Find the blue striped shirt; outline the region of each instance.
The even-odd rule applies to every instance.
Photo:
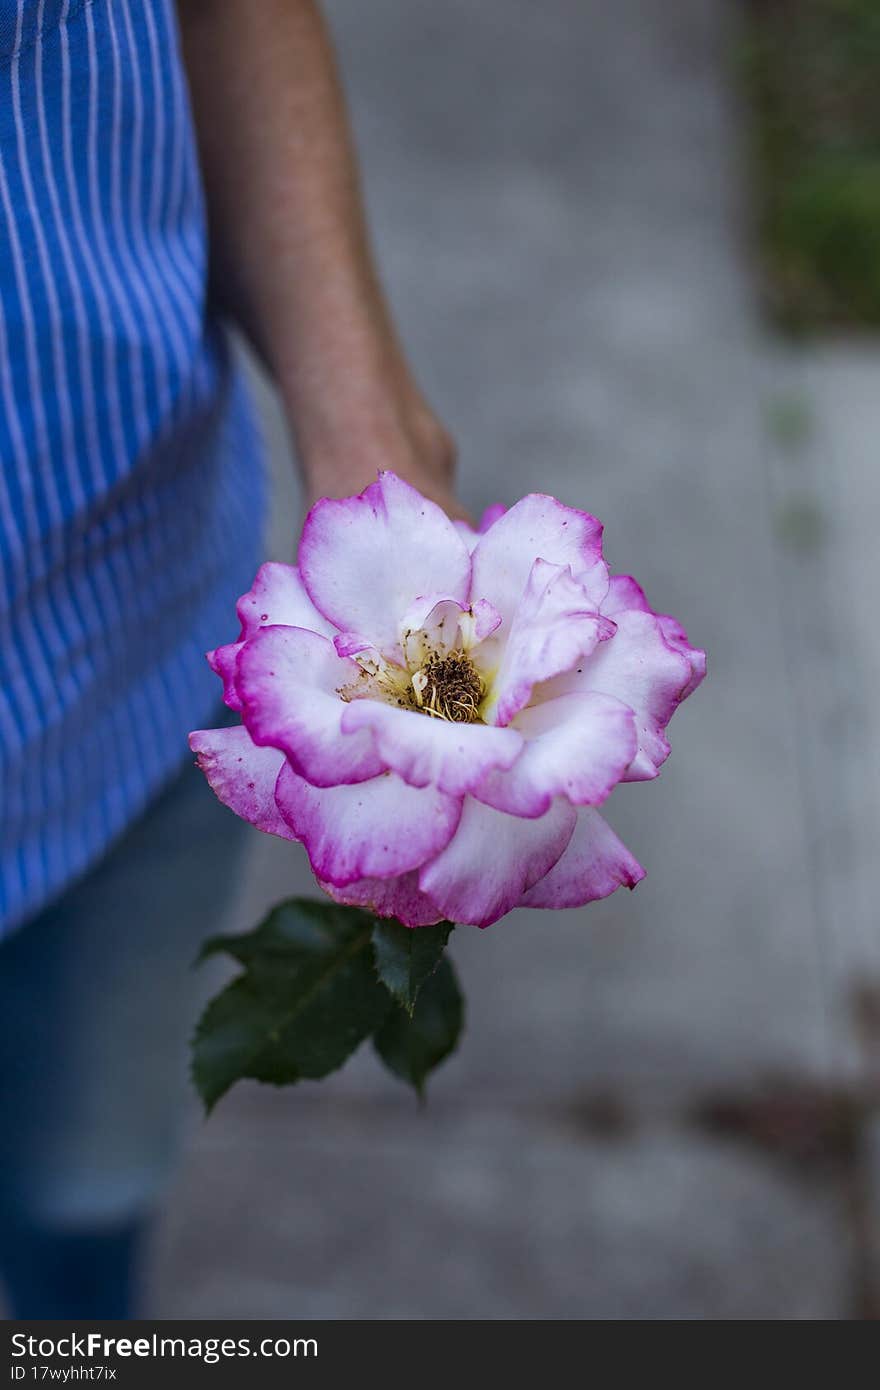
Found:
[[[228,630],[231,603],[250,581],[257,559],[263,510],[259,441],[246,394],[220,329],[206,308],[206,241],[204,207],[172,0],[0,0],[0,789],[0,935],[28,918],[92,865],[169,778],[186,754],[186,732],[208,720],[217,695],[202,653]]]

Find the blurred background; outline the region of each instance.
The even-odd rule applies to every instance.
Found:
[[[608,817],[649,871],[640,889],[576,913],[518,913],[485,932],[459,928],[452,943],[470,1007],[463,1047],[433,1080],[424,1110],[364,1052],[330,1081],[283,1091],[240,1085],[206,1122],[194,1111],[188,1155],[153,1258],[151,1314],[170,1317],[839,1319],[880,1317],[880,1129],[876,1116],[880,1014],[880,942],[875,901],[880,760],[880,631],[874,613],[880,516],[880,347],[869,331],[880,319],[880,10],[876,0],[544,0],[327,0],[350,96],[379,256],[407,343],[433,402],[461,443],[461,494],[472,510],[542,489],[603,518],[610,565],[640,577],[655,608],[674,613],[710,656],[710,679],[672,724],[674,755],[656,783],[620,789]],[[299,848],[253,834],[247,883],[226,927],[244,930],[283,894],[314,889]],[[291,558],[302,514],[280,414],[265,383],[259,384],[278,482],[271,555]]]

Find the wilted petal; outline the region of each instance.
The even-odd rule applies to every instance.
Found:
[[[309,594],[322,613],[341,630],[360,633],[389,656],[398,644],[400,621],[418,594],[444,593],[466,604],[470,577],[470,556],[454,525],[441,509],[393,474],[385,472],[358,497],[321,500],[312,508],[304,526],[299,555],[300,571]]]
[[[629,708],[614,698],[596,694],[568,694],[529,708],[518,714],[515,725],[526,740],[522,753],[509,770],[492,772],[474,791],[474,796],[499,810],[525,817],[543,816],[557,796],[565,796],[573,805],[598,805],[604,801],[623,776],[636,753],[637,739],[634,715]]]
[[[399,877],[385,880],[373,878],[359,880],[342,887],[326,883],[319,884],[338,903],[364,908],[379,917],[394,917],[404,925],[413,928],[435,924],[444,919],[443,915],[432,901],[418,889],[418,871],[412,871]]]
[[[255,745],[243,726],[195,731],[189,735],[190,747],[197,756],[197,762],[218,799],[237,815],[265,832],[289,839],[295,838],[278,810],[274,796],[277,777],[285,760],[283,754],[274,748],[263,748]]]
[[[324,787],[357,782],[376,776],[384,767],[368,733],[343,736],[340,723],[347,706],[339,691],[348,687],[355,691],[365,678],[358,664],[338,656],[332,643],[323,637],[300,628],[266,627],[244,645],[238,657],[238,688],[243,704],[243,719],[255,743],[280,749],[289,757],[294,767],[313,784]]]
[[[276,790],[277,804],[296,838],[305,844],[315,874],[322,883],[343,887],[365,878],[391,878],[419,867],[448,843],[459,821],[462,802],[433,788],[415,789],[391,772],[356,785],[316,788],[297,775],[287,762],[280,773]]]
[[[614,632],[614,622],[599,615],[581,584],[575,580],[569,568],[538,559],[532,566],[527,583],[503,643],[499,632],[500,664],[492,683],[484,717],[495,724],[507,724],[529,700],[534,685],[569,669],[600,642]]]
[[[621,886],[632,888],[645,876],[645,871],[623,844],[599,812],[592,808],[583,808],[578,812],[577,823],[566,850],[547,874],[523,894],[519,907],[560,909],[577,907],[608,896]]]
[[[533,494],[524,498],[490,524],[473,551],[471,595],[475,598],[487,598],[508,622],[512,618],[526,587],[535,559],[540,558],[552,564],[570,568],[574,576],[585,583],[593,608],[598,609],[607,590],[607,571],[602,560],[601,544],[602,526],[596,518],[586,513],[564,506],[548,495]]]
[[[479,783],[494,768],[509,767],[517,757],[523,745],[522,735],[514,730],[497,728],[477,723],[455,723],[369,699],[351,701],[342,717],[342,729],[347,733],[369,730],[383,766],[390,767],[414,787],[434,786],[452,795],[461,796]]]
[[[458,829],[447,847],[420,871],[419,885],[450,921],[486,927],[510,911],[533,884],[549,871],[562,854],[572,834],[578,813],[566,801],[558,801],[541,819],[524,819],[497,811],[469,797],[465,801]]]

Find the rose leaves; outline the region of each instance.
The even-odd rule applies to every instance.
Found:
[[[244,968],[204,1009],[193,1040],[193,1079],[208,1112],[236,1081],[247,1078],[276,1085],[288,1085],[304,1079],[318,1079],[339,1068],[367,1037],[372,1037],[377,1053],[390,1071],[422,1093],[427,1076],[455,1049],[463,1022],[463,1001],[452,964],[442,956],[453,924],[447,922],[414,930],[350,907],[298,898],[277,905],[253,932],[237,936],[217,936],[205,943],[198,960],[226,954]]]

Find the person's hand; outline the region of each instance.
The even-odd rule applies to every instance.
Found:
[[[379,470],[390,469],[439,505],[453,518],[473,522],[455,494],[456,449],[454,440],[415,386],[407,382],[401,387],[387,391],[380,400],[350,412],[342,438],[328,439],[300,450],[309,506],[322,497],[339,497],[357,493],[374,481]]]

